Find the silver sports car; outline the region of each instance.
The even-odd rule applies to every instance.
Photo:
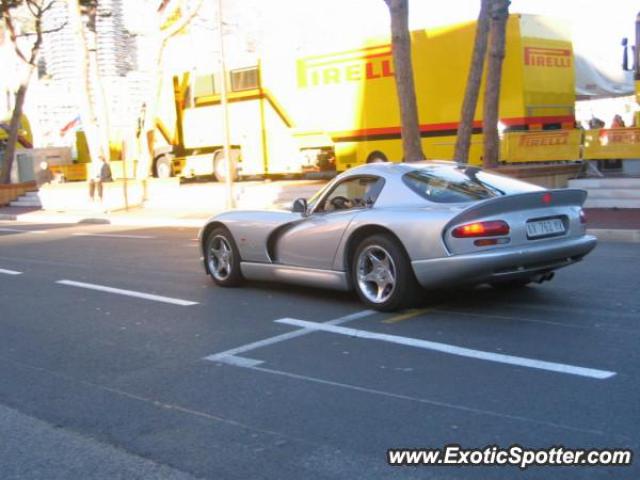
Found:
[[[354,289],[365,304],[378,310],[389,311],[408,305],[422,289],[488,283],[496,287],[514,287],[552,279],[555,270],[579,261],[595,247],[596,239],[586,233],[583,205],[587,192],[569,189],[551,190],[468,166],[447,162],[398,163],[369,164],[349,170],[336,177],[309,200],[297,199],[290,211],[231,211],[212,217],[200,232],[201,245],[205,270],[219,286],[237,286],[245,279],[281,282],[346,290]]]

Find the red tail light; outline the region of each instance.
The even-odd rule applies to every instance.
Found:
[[[499,220],[495,221],[478,222],[467,224],[453,228],[452,235],[457,238],[485,237],[500,236],[509,234],[510,228],[506,222]]]
[[[586,213],[582,208],[579,213],[580,221],[581,224],[586,224],[587,222],[587,218]]]

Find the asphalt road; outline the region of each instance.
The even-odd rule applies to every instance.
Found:
[[[438,448],[454,443],[466,448],[505,447],[629,448],[640,453],[640,246],[632,244],[601,244],[584,262],[559,272],[552,282],[508,293],[485,288],[434,295],[418,309],[389,315],[366,311],[351,294],[255,283],[239,289],[218,289],[202,272],[194,229],[117,227],[88,225],[23,225],[9,222],[0,225],[0,479],[363,479],[640,478],[639,460],[627,467],[532,467],[523,472],[515,467],[389,467],[385,461],[388,448]]]

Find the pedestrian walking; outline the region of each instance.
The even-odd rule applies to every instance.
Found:
[[[103,183],[113,181],[110,167],[104,156],[100,156],[100,161],[98,165],[92,165],[92,174],[89,180],[89,194],[92,202],[96,202],[96,192],[101,205],[103,201]]]

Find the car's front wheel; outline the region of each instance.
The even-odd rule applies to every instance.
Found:
[[[240,285],[243,279],[240,269],[240,258],[238,249],[232,236],[226,228],[219,227],[212,230],[208,236],[205,245],[205,256],[208,270],[215,283],[221,286],[228,287],[232,287]]]
[[[404,251],[397,241],[389,235],[377,234],[363,240],[356,248],[351,270],[353,284],[358,295],[362,301],[370,307],[382,311],[393,311],[406,306],[413,301],[418,287],[411,265]]]

